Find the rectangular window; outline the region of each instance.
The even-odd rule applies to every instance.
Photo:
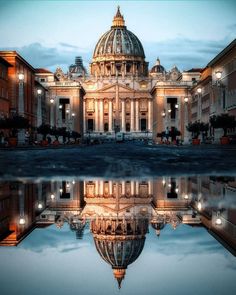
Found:
[[[141,119],[141,131],[146,131],[146,119]]]
[[[172,110],[171,111],[170,113],[171,119],[176,119],[176,107],[175,107],[177,103],[177,98],[169,97],[167,99],[167,104],[169,104],[168,109]]]

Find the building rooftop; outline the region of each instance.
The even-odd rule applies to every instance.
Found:
[[[35,71],[38,75],[39,73],[42,74],[40,73],[45,74],[43,73],[48,74],[54,74],[52,72],[46,69],[42,68],[36,68]]]

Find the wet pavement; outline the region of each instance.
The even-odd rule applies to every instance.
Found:
[[[4,178],[19,177],[45,177],[66,175],[71,176],[82,176],[112,177],[116,178],[129,177],[157,176],[166,175],[209,174],[207,175],[231,174],[236,172],[236,145],[230,145],[226,146],[214,145],[188,146],[170,146],[146,145],[142,143],[110,143],[98,145],[88,146],[75,146],[55,148],[26,148],[7,150],[0,150],[0,177]]]

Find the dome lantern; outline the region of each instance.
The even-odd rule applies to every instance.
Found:
[[[116,15],[115,15],[113,20],[112,27],[124,27],[125,25],[125,23],[123,15],[121,15],[120,10],[120,6],[118,6]]]

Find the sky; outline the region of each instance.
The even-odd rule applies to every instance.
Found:
[[[42,294],[47,295],[83,294],[90,295],[98,294],[107,295],[113,294],[122,295],[141,295],[146,294],[151,295],[162,294],[175,295],[197,295],[201,294],[232,295],[236,285],[235,278],[235,257],[231,254],[211,236],[206,229],[181,224],[175,231],[169,224],[163,229],[159,238],[155,235],[155,231],[150,227],[150,232],[146,234],[145,245],[139,257],[127,268],[125,278],[119,291],[117,283],[114,279],[111,266],[102,259],[96,249],[92,235],[89,231],[88,223],[82,240],[77,240],[74,233],[70,230],[66,222],[61,229],[57,229],[55,225],[40,229],[36,229],[16,247],[0,247],[0,253],[1,269],[5,270],[0,275],[1,295],[17,294],[22,295],[38,295]]]
[[[87,1],[75,0],[71,1],[43,0],[0,0],[0,50],[16,50],[34,67],[48,68],[54,72],[58,66],[67,71],[69,65],[74,63],[75,56],[82,56],[84,63],[87,67],[91,61],[94,48],[102,34],[109,30],[118,5],[120,5],[121,12],[124,16],[127,28],[139,38],[143,45],[146,57],[150,67],[154,64],[157,57],[161,59],[161,64],[168,70],[176,64],[182,71],[195,67],[203,67],[236,37],[236,1],[226,0],[170,1],[166,0],[146,1]]]

